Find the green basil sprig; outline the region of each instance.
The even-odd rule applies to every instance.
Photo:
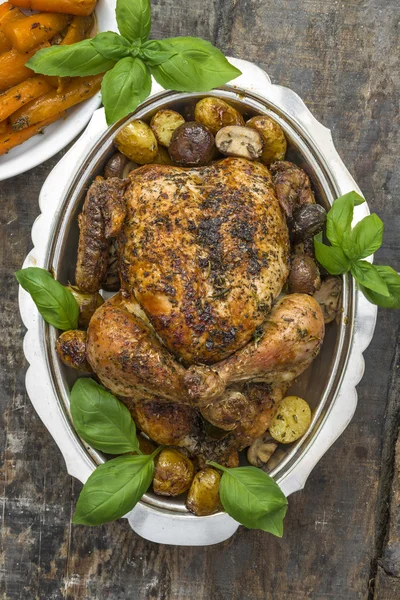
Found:
[[[332,245],[327,245],[322,242],[322,234],[317,235],[314,239],[314,244],[316,259],[331,275],[338,275],[351,272],[365,296],[370,302],[385,308],[400,308],[400,276],[389,266],[374,265],[364,260],[379,249],[382,243],[384,226],[382,221],[375,213],[363,218],[353,229],[351,225],[355,206],[362,204],[366,200],[354,191],[342,196],[335,201],[327,216],[326,236]]]
[[[36,267],[29,267],[15,272],[16,278],[23,289],[29,292],[40,313],[46,322],[63,331],[76,329],[78,325],[79,307],[72,293],[66,288],[54,279],[50,273],[44,269]]]
[[[151,27],[151,7],[150,0],[117,0],[116,15],[120,35],[113,32],[103,32],[91,39],[67,46],[56,46],[38,51],[27,63],[27,66],[37,73],[60,76],[86,76],[107,72],[102,83],[102,96],[108,124],[115,122],[130,113],[151,93],[151,75],[163,88],[186,92],[207,91],[225,84],[241,74],[240,70],[231,65],[222,53],[209,42],[197,37],[179,37],[162,40],[148,40]]]
[[[71,391],[70,404],[71,414],[75,428],[80,436],[95,449],[111,454],[122,454],[134,451],[141,454],[138,443],[135,424],[127,407],[92,379],[88,378],[80,378],[75,383]]]
[[[91,525],[99,525],[122,517],[132,510],[151,484],[154,473],[154,458],[163,448],[159,447],[151,455],[123,456],[113,459],[97,467],[89,477],[80,494],[72,522],[76,524]]]
[[[220,498],[225,511],[238,522],[250,529],[260,529],[279,537],[283,536],[283,520],[287,511],[288,501],[276,482],[265,472],[253,466],[230,468],[224,467],[210,460],[209,464],[223,471],[220,484]]]

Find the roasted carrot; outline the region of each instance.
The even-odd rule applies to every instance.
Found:
[[[0,156],[4,155],[10,150],[26,141],[35,135],[42,132],[44,128],[65,115],[65,111],[62,111],[45,120],[38,123],[21,131],[16,131],[9,129],[0,135]]]
[[[67,109],[94,95],[100,89],[103,74],[93,76],[73,78],[63,94],[58,94],[57,90],[53,90],[34,100],[10,116],[10,122],[14,130],[21,130],[34,124],[50,117],[54,114]]]
[[[53,89],[50,83],[42,76],[35,76],[11,88],[7,91],[0,95],[0,121],[8,118],[12,114],[29,102]]]
[[[0,123],[0,134],[6,132],[8,128],[8,126],[7,121],[3,121],[1,122]]]
[[[12,48],[12,45],[8,39],[7,39],[2,30],[2,26],[7,23],[23,18],[25,18],[25,16],[18,8],[7,2],[0,5],[0,53],[6,52]]]
[[[75,16],[70,24],[67,32],[65,36],[60,45],[69,45],[81,41],[85,39],[92,28],[94,24],[94,19],[92,15],[90,15],[85,17],[81,16]]]
[[[18,0],[13,0],[13,4],[20,7],[30,9],[41,11],[57,12],[75,15],[87,16],[93,12],[96,6],[97,0]]]
[[[38,13],[10,23],[6,23],[2,28],[3,33],[15,49],[20,53],[27,52],[38,45],[49,40],[68,25],[69,18],[68,15],[62,15],[55,13]]]

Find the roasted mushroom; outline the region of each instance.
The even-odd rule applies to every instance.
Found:
[[[87,361],[86,348],[87,332],[80,330],[70,330],[61,334],[57,340],[56,345],[56,351],[59,357],[64,364],[79,371],[89,373],[93,371]]]
[[[149,126],[144,121],[138,120],[133,120],[124,127],[117,135],[114,142],[119,151],[133,161],[141,165],[151,163],[157,154],[158,148],[158,144],[153,132]]]
[[[174,131],[181,125],[185,123],[185,119],[176,111],[165,109],[161,109],[152,118],[150,124],[151,129],[152,129],[159,144],[168,148]]]
[[[308,177],[304,170],[292,163],[287,161],[276,161],[269,166],[271,171],[275,185],[276,192],[279,202],[287,217],[291,218],[295,209],[305,204],[315,204],[315,200]]]
[[[271,118],[269,116],[261,115],[252,118],[246,122],[246,126],[255,129],[261,134],[263,141],[263,151],[261,157],[261,161],[267,165],[270,165],[273,161],[280,160],[284,160],[287,147],[287,142],[281,126]]]
[[[293,220],[291,230],[291,238],[294,243],[304,242],[306,240],[312,238],[317,234],[323,230],[327,217],[327,212],[320,204],[305,204],[296,209],[293,214]]]
[[[257,160],[261,156],[263,149],[263,141],[260,133],[254,129],[242,126],[228,126],[220,129],[216,135],[215,141],[217,149],[223,154],[229,156],[233,156],[250,160]]]
[[[176,496],[185,492],[189,489],[195,473],[192,461],[186,456],[178,450],[171,448],[165,448],[160,453],[156,461],[154,473],[153,486],[154,492],[159,495],[170,496]]]
[[[249,463],[254,466],[264,468],[279,445],[277,443],[268,432],[258,438],[254,440],[250,446],[247,451],[247,458]]]
[[[245,125],[244,120],[241,114],[237,110],[221,99],[213,97],[205,97],[196,104],[195,111],[195,121],[207,127],[214,135],[223,127],[233,125]]]
[[[188,493],[186,503],[187,508],[196,515],[201,516],[211,515],[222,508],[219,495],[219,488],[221,477],[220,473],[211,467],[205,467],[195,475]]]
[[[195,122],[189,122],[179,126],[174,132],[168,150],[170,157],[175,164],[180,166],[187,167],[203,166],[210,162],[213,156],[214,148],[214,138],[211,132],[207,127]]]
[[[319,290],[315,293],[314,297],[320,305],[323,312],[325,324],[331,323],[336,317],[340,309],[340,303],[342,288],[342,278],[330,276],[323,281]]]
[[[292,257],[291,269],[288,280],[289,293],[303,293],[312,295],[321,287],[321,280],[319,270],[317,264],[311,257],[304,254],[302,255],[299,254]]]
[[[241,421],[248,405],[248,401],[244,395],[238,391],[232,390],[227,390],[221,397],[216,399],[201,410],[203,417],[213,425],[223,430],[229,431],[235,429]]]
[[[96,293],[81,292],[77,287],[69,285],[67,288],[73,295],[79,307],[79,315],[78,326],[84,329],[88,327],[90,320],[94,313],[104,302],[104,300],[100,294],[96,292]]]
[[[119,178],[123,178],[125,166],[130,162],[128,158],[123,154],[119,152],[115,152],[107,162],[104,168],[104,177],[107,178],[115,177]]]

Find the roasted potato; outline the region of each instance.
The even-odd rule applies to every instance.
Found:
[[[320,204],[304,204],[295,210],[293,214],[293,221],[291,229],[291,238],[294,243],[304,242],[306,240],[312,238],[317,234],[323,230],[327,217],[327,212]]]
[[[261,157],[261,161],[267,165],[271,164],[274,160],[284,160],[287,148],[287,142],[281,126],[268,116],[263,115],[261,116],[255,116],[245,123],[247,127],[257,130],[263,138],[263,151]]]
[[[174,132],[168,150],[170,156],[173,162],[179,166],[188,167],[203,166],[210,162],[213,156],[214,148],[214,137],[208,128],[196,122],[189,122],[179,126]]]
[[[56,350],[57,354],[63,363],[68,366],[82,372],[91,373],[92,369],[87,361],[86,348],[87,332],[80,330],[71,330],[62,333],[57,340],[56,345]]]
[[[314,297],[320,305],[323,312],[325,324],[331,323],[336,317],[340,309],[340,303],[342,288],[342,278],[330,276],[325,280],[323,281],[319,290],[315,293]]]
[[[173,163],[171,158],[166,148],[162,146],[158,146],[158,151],[155,157],[152,161],[152,164],[167,165],[172,165]]]
[[[319,270],[317,264],[310,256],[297,254],[292,257],[291,268],[288,280],[289,293],[303,293],[312,295],[321,287],[321,280]]]
[[[217,149],[223,154],[227,156],[233,156],[250,160],[255,160],[259,159],[263,151],[263,141],[261,136],[256,130],[241,126],[228,126],[220,129],[216,135],[215,142]]]
[[[233,125],[245,125],[242,115],[238,111],[223,100],[215,97],[206,97],[196,103],[195,112],[195,121],[207,127],[214,135],[223,127]]]
[[[218,471],[210,467],[205,467],[195,475],[189,490],[186,501],[187,508],[196,515],[201,516],[211,515],[222,508],[219,495],[219,488],[221,477]]]
[[[161,109],[151,118],[150,126],[159,144],[168,148],[169,144],[170,144],[173,132],[181,125],[185,123],[185,119],[176,111],[165,109]]]
[[[152,129],[144,121],[138,120],[133,120],[122,129],[117,135],[114,142],[119,151],[133,161],[141,165],[152,163],[158,151],[158,144]]]
[[[123,177],[124,170],[129,160],[125,155],[119,152],[115,152],[107,162],[104,168],[104,178],[110,178],[114,177],[121,178]]]
[[[65,287],[72,293],[78,304],[79,308],[79,315],[78,326],[84,329],[88,327],[91,318],[96,310],[104,303],[104,299],[102,297],[99,293],[91,293],[81,292],[77,287],[69,285]]]
[[[277,442],[285,444],[292,443],[304,435],[308,428],[311,422],[311,410],[307,402],[302,398],[295,396],[287,396],[281,402],[277,412],[269,428],[269,433]]]
[[[159,495],[170,496],[176,496],[185,492],[189,489],[195,473],[192,461],[181,452],[173,448],[165,448],[160,453],[155,465],[153,484],[154,492]]]

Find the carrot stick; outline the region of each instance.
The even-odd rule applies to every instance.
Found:
[[[57,0],[57,2],[54,0],[13,0],[13,4],[20,7],[33,10],[65,13],[75,15],[87,16],[93,12],[96,6],[97,0]]]
[[[80,16],[75,16],[69,26],[67,33],[64,38],[60,45],[69,45],[83,40],[87,37],[87,33],[92,29],[94,23],[94,19],[92,15],[86,17]]]
[[[54,13],[39,13],[24,18],[24,19],[5,24],[2,28],[3,33],[15,49],[21,53],[26,52],[38,45],[51,39],[56,34],[66,27],[69,19],[68,15],[62,15]]]
[[[11,88],[7,91],[0,95],[0,121],[8,118],[12,114],[29,102],[53,89],[49,82],[42,76],[35,76]]]
[[[7,2],[0,5],[0,54],[11,49],[12,45],[8,39],[7,39],[2,30],[2,26],[7,23],[23,18],[25,18],[25,16],[18,8],[11,5],[11,4]]]
[[[3,121],[1,122],[0,123],[0,134],[6,132],[8,128],[8,126],[7,121]]]
[[[34,75],[33,71],[25,66],[25,64],[37,50],[37,48],[28,53],[20,54],[14,49],[11,50],[0,55],[0,93],[15,85]]]
[[[12,48],[11,44],[4,34],[0,28],[0,53],[6,52]]]
[[[10,129],[0,135],[0,156],[4,155],[10,150],[26,141],[35,135],[42,132],[44,128],[65,115],[65,111],[62,111],[45,120],[38,123],[21,131],[14,131]]]
[[[72,79],[71,82],[63,94],[58,94],[56,89],[34,100],[14,113],[10,118],[10,122],[14,130],[18,131],[50,117],[54,114],[67,109],[93,96],[96,92],[100,90],[103,74],[87,77],[77,77]]]

